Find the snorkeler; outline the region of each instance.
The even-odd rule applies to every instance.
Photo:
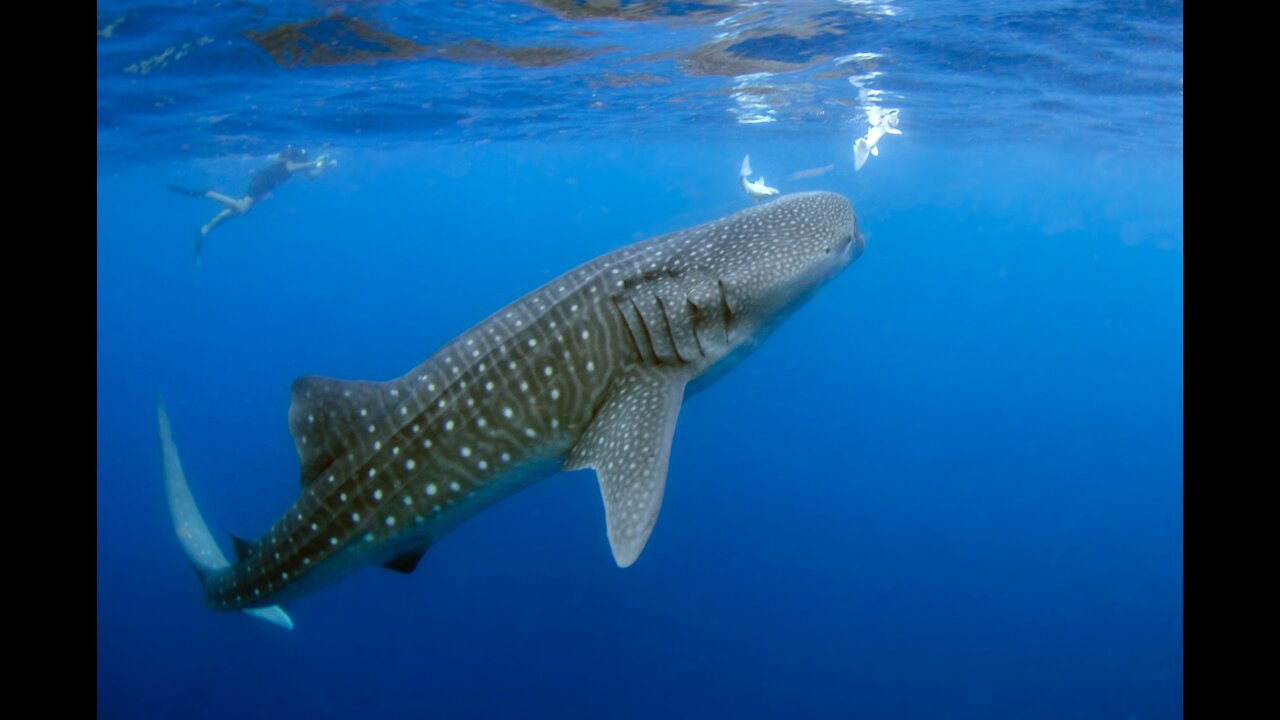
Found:
[[[745,156],[740,169],[740,183],[744,191],[756,201],[757,205],[761,198],[780,194],[778,189],[765,186],[763,175],[758,181],[751,182],[746,179],[753,173],[749,163],[749,155]]]
[[[253,173],[243,197],[236,199],[212,190],[198,190],[175,185],[168,185],[172,191],[188,196],[206,198],[221,204],[225,208],[198,230],[195,237],[195,255],[199,266],[202,241],[214,228],[229,218],[247,213],[255,203],[269,195],[271,191],[291,177],[296,172],[305,171],[310,178],[317,178],[326,168],[338,164],[325,154],[313,161],[305,161],[305,150],[290,145],[277,155],[272,164]]]
[[[901,131],[897,129],[899,118],[899,109],[892,109],[882,112],[876,107],[872,107],[867,110],[869,129],[865,135],[857,139],[854,144],[855,171],[860,170],[870,155],[878,156],[878,142],[887,134],[901,135]]]

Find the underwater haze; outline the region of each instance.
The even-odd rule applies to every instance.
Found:
[[[529,0],[525,2],[103,2],[98,3],[98,343],[97,714],[104,718],[1009,718],[1150,720],[1183,716],[1183,125],[1182,2],[1031,2]],[[299,494],[299,459],[287,424],[291,382],[303,375],[383,381],[402,375],[500,307],[592,257],[754,206],[738,174],[747,154],[753,174],[784,194],[824,189],[850,198],[866,250],[733,371],[683,405],[674,437],[662,513],[637,563],[616,567],[594,473],[559,473],[475,516],[434,544],[411,575],[373,567],[287,604],[293,631],[206,606],[166,504],[154,401],[162,393],[192,492],[218,542],[262,535]],[[207,234],[196,264],[193,237],[222,207],[169,186],[235,195],[288,144],[338,161],[316,177],[294,176]],[[898,121],[857,171],[853,147],[889,115]]]

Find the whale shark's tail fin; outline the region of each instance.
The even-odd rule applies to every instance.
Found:
[[[741,165],[740,176],[744,178],[749,177],[752,173],[752,171],[749,162],[749,155],[745,155]]]
[[[854,145],[855,171],[860,170],[865,163],[870,153],[866,136],[857,138]]]
[[[171,429],[162,397],[158,395],[156,400],[159,431],[162,450],[163,474],[170,510],[176,533],[188,558],[202,582],[210,576],[226,569],[230,564],[214,540],[195,503],[185,478],[171,433]],[[277,605],[243,610],[248,614],[288,629],[293,629],[293,622],[287,613]]]

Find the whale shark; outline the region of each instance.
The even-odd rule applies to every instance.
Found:
[[[682,401],[716,380],[759,346],[776,326],[863,252],[864,242],[849,200],[833,192],[793,194],[698,226],[638,242],[589,261],[521,297],[457,337],[403,376],[384,382],[305,376],[293,382],[287,420],[300,462],[301,490],[296,500],[263,536],[253,541],[233,537],[235,562],[225,558],[200,514],[182,469],[163,401],[157,398],[163,473],[172,518],[185,554],[202,582],[204,603],[215,610],[240,610],[290,629],[294,624],[282,605],[369,565],[378,565],[407,574],[442,536],[483,509],[561,470],[594,469],[603,501],[606,534],[617,566],[628,567],[637,560],[653,531],[663,499],[672,441]]]

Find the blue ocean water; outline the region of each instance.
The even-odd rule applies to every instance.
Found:
[[[1182,3],[649,2],[546,1],[485,3],[327,2],[244,3],[104,2],[98,5],[98,715],[109,718],[595,717],[1160,718],[1182,717]],[[640,561],[624,571],[613,565],[595,479],[588,471],[558,475],[483,512],[436,544],[411,576],[373,568],[291,604],[295,631],[207,609],[167,517],[153,402],[163,392],[192,490],[218,538],[261,534],[297,496],[298,463],[286,423],[290,382],[306,374],[381,381],[400,375],[496,308],[581,262],[636,240],[694,225],[750,206],[736,175],[743,155],[781,191],[832,190],[852,199],[867,251],[735,370],[682,408],[661,517]],[[297,178],[210,235],[197,271],[191,235],[218,207],[168,191],[169,183],[236,192],[288,142],[340,160],[318,179]],[[871,108],[900,108],[900,129],[855,173],[851,148]]]

